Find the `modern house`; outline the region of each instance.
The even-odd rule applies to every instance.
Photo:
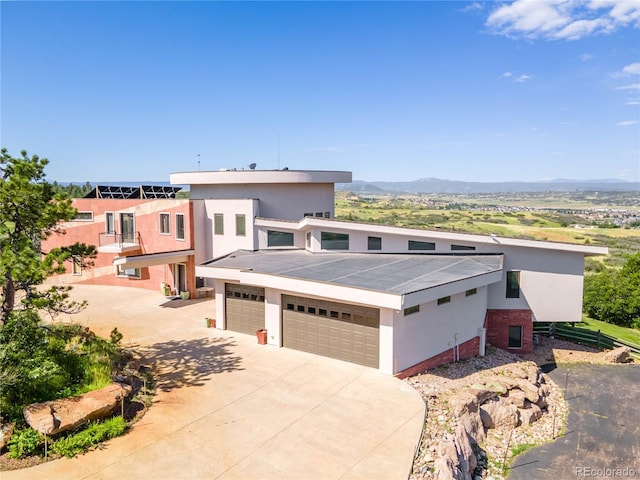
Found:
[[[191,216],[184,221],[191,233],[185,249],[161,252],[142,249],[132,257],[131,252],[120,252],[112,264],[133,267],[161,260],[178,266],[186,253],[186,267],[195,261],[194,280],[215,290],[217,327],[254,335],[257,330],[266,329],[268,345],[297,349],[378,368],[383,373],[403,376],[452,361],[484,353],[486,343],[515,352],[530,352],[533,345],[533,322],[576,322],[581,320],[584,256],[607,254],[605,247],[544,242],[339,221],[334,219],[334,184],[351,182],[351,172],[273,170],[269,171],[236,171],[172,173],[171,184],[190,184],[190,200],[180,207]]]

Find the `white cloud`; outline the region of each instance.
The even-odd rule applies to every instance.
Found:
[[[459,10],[462,12],[472,12],[479,11],[484,9],[484,5],[480,2],[474,2],[470,4]]]
[[[640,101],[638,100],[630,100],[626,102],[626,105],[630,105],[632,106],[636,105],[640,105]]]
[[[640,75],[640,62],[636,62],[626,66],[622,69],[623,74],[628,75]]]
[[[637,120],[628,120],[626,121],[622,121],[617,123],[616,125],[621,126],[631,126],[639,123],[638,122]]]
[[[612,73],[611,77],[615,78],[619,78],[628,77],[635,75],[640,75],[640,62],[636,62],[623,67],[622,70]]]
[[[517,77],[516,77],[514,81],[519,83],[523,83],[531,79],[532,77],[532,76],[524,74]]]
[[[589,54],[582,54],[578,57],[584,62],[588,61],[592,59],[593,59],[593,55]]]
[[[514,73],[507,71],[507,72],[502,73],[501,78],[510,79],[514,82],[521,83],[523,83],[529,80],[534,77],[531,75],[525,74],[515,75]]]
[[[632,90],[640,90],[640,83],[636,83],[638,84],[633,84],[617,87],[613,89],[615,90],[621,90],[625,91]]]
[[[622,27],[640,27],[640,3],[636,0],[593,0],[589,1],[581,0],[516,0],[512,3],[500,5],[489,15],[485,23],[492,33],[516,38],[539,39],[554,39],[577,40],[587,36],[611,33]]]

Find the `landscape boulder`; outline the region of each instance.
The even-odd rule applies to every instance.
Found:
[[[15,425],[14,423],[2,423],[0,426],[0,451],[6,447],[13,433]]]
[[[463,451],[465,448],[460,445],[460,439],[456,437],[453,438],[445,438],[437,445],[437,452],[438,458],[434,461],[435,478],[442,480],[472,480],[469,459]],[[475,455],[472,455],[475,461]]]
[[[501,426],[514,427],[518,425],[519,417],[518,408],[500,396],[499,398],[488,401],[481,406],[480,407],[480,417],[485,428],[493,428]]]
[[[630,347],[622,346],[610,351],[609,351],[604,354],[605,361],[612,363],[627,363],[631,360],[630,355]]]
[[[32,428],[44,434],[55,435],[61,432],[72,430],[87,422],[105,417],[112,413],[124,398],[130,396],[133,387],[125,384],[113,383],[103,388],[83,395],[28,405],[23,410],[25,420]]]
[[[505,398],[508,402],[514,405],[519,408],[524,408],[526,399],[523,391],[518,388],[513,389],[509,390],[508,394]]]
[[[542,410],[535,404],[530,404],[530,402],[526,402],[526,407],[519,410],[520,419],[522,425],[529,425],[539,420],[542,416]]]

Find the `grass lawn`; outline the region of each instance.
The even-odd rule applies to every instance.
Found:
[[[583,328],[594,331],[600,330],[603,333],[616,338],[640,346],[640,330],[631,329],[592,319],[584,315],[583,318],[583,323],[575,325]]]

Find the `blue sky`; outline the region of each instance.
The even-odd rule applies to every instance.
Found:
[[[640,180],[640,2],[620,0],[519,1],[511,2],[262,2],[0,2],[1,40],[1,144],[16,156],[21,149],[49,158],[48,179],[63,181],[167,180],[170,172],[202,169],[241,168],[255,161],[260,169],[278,168],[351,170],[359,180],[410,180],[427,177],[475,181],[540,180],[558,178]]]

